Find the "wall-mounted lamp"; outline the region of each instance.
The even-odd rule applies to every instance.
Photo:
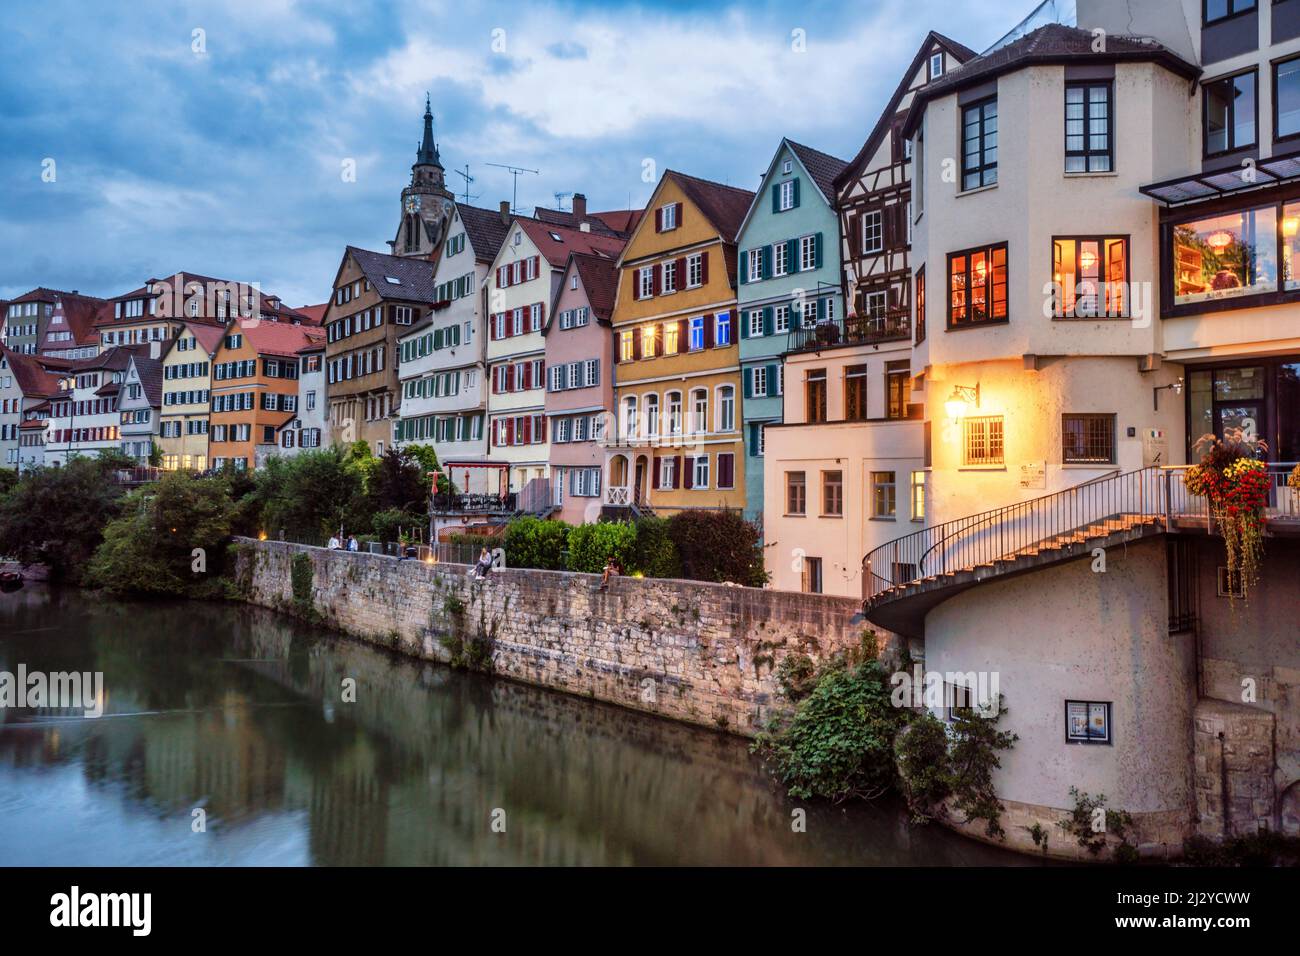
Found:
[[[978,409],[980,401],[980,388],[978,384],[973,387],[962,386],[958,385],[954,386],[952,394],[945,403],[945,409],[949,417],[954,420],[959,419],[966,413],[971,405]]]
[[[1158,386],[1153,388],[1153,402],[1155,411],[1159,410],[1158,398],[1160,390],[1171,389],[1175,395],[1180,395],[1183,388],[1183,379],[1181,376],[1177,381],[1163,386]]]

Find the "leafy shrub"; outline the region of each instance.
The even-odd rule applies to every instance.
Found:
[[[1120,841],[1115,850],[1116,858],[1121,859],[1126,855],[1122,848],[1128,846],[1127,831],[1133,822],[1131,816],[1125,811],[1106,808],[1107,798],[1103,793],[1094,797],[1076,787],[1070,787],[1070,793],[1075,803],[1070,815],[1066,820],[1058,822],[1058,826],[1076,838],[1078,845],[1096,857],[1106,846],[1108,835],[1113,835]],[[1099,810],[1105,825],[1099,828],[1093,826],[1099,816]]]
[[[636,542],[636,529],[631,522],[600,522],[575,526],[569,532],[567,542],[568,549],[567,570],[590,573],[600,573],[611,558],[618,562],[625,571],[629,569]]]
[[[656,517],[642,517],[635,522],[635,539],[631,554],[625,567],[629,572],[639,572],[647,577],[658,578],[680,578],[682,574],[681,560],[676,545],[670,536],[667,519]]]
[[[390,508],[376,513],[372,521],[372,526],[377,539],[386,542],[400,541],[399,533],[413,538],[416,532],[427,530],[428,517],[394,508]]]
[[[510,522],[505,533],[505,546],[507,563],[510,567],[558,570],[564,567],[564,552],[571,526],[563,522],[532,517],[523,517]]]
[[[796,703],[808,696],[816,685],[817,669],[812,659],[806,653],[787,654],[781,661],[776,670],[776,679],[786,699]]]
[[[895,784],[893,740],[905,713],[892,705],[887,678],[878,661],[868,660],[851,666],[838,659],[824,665],[814,690],[801,702],[786,725],[762,734],[754,745],[795,798],[824,797],[838,802],[852,797],[873,799]]]
[[[721,511],[687,510],[679,512],[668,519],[668,533],[679,552],[683,577],[694,580],[733,583],[760,588],[767,580],[757,526],[745,520],[739,512],[727,510]]]
[[[305,552],[296,553],[291,562],[291,589],[294,603],[300,612],[309,612],[314,606],[312,590],[314,575],[314,570],[310,556]]]
[[[914,822],[921,822],[933,816],[934,808],[951,794],[952,782],[948,755],[949,741],[947,728],[944,722],[927,713],[915,718],[898,737],[895,744],[902,793],[908,804]]]

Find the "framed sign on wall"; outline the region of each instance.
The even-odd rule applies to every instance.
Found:
[[[1111,744],[1111,702],[1106,702],[1075,700],[1066,700],[1065,705],[1066,741],[1072,743]]]

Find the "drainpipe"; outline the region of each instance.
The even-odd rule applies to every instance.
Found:
[[[1226,749],[1225,732],[1221,731],[1217,735],[1220,743],[1220,774],[1222,821],[1222,837],[1225,842],[1229,837],[1229,807],[1228,778],[1225,749]]]

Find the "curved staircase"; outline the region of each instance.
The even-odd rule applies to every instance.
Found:
[[[867,554],[863,561],[864,615],[872,622],[905,636],[921,637],[926,613],[936,605],[980,583],[1087,556],[1096,548],[1108,548],[1169,531],[1171,509],[1187,501],[1181,479],[1166,469],[1151,467],[1128,473],[1108,475],[1051,494],[936,525],[890,541]]]

